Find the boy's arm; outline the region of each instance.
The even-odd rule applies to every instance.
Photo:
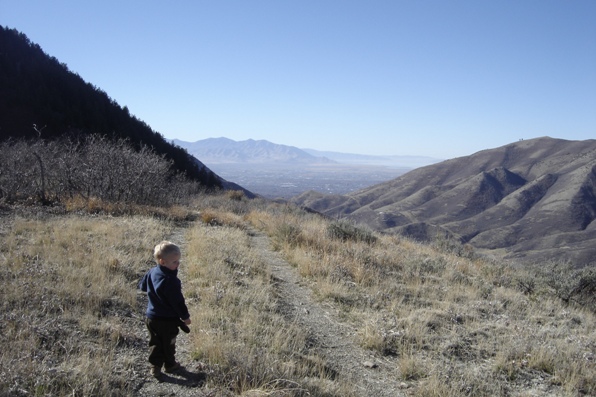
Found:
[[[174,282],[173,288],[170,289],[169,300],[172,307],[176,313],[187,325],[190,324],[190,315],[187,307],[185,303],[185,299],[182,293],[181,287],[181,283],[177,278]]]

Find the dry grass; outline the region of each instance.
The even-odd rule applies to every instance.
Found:
[[[246,233],[240,229],[232,227],[214,227],[198,223],[188,234],[186,295],[200,299],[197,305],[192,305],[191,316],[198,329],[192,335],[193,356],[214,370],[210,387],[224,387],[239,395],[296,396],[349,395],[348,387],[329,383],[324,361],[315,355],[310,355],[307,348],[307,334],[294,324],[288,323],[277,306],[277,300],[270,275],[257,254],[250,246]]]
[[[191,210],[187,207],[179,205],[174,205],[167,207],[163,207],[117,202],[111,202],[95,198],[84,199],[78,196],[71,198],[62,199],[65,210],[69,213],[99,214],[117,216],[128,216],[132,215],[154,217],[177,221],[191,221],[196,219],[197,215],[196,211]]]
[[[151,258],[150,246],[169,232],[167,223],[144,217],[125,217],[119,218],[67,216],[47,216],[24,218],[4,216],[2,220],[2,247],[0,251],[0,270],[1,334],[11,343],[4,343],[0,352],[2,367],[0,390],[7,395],[126,395],[130,393],[127,372],[130,368],[130,359],[120,353],[123,348],[138,346],[142,342],[130,332],[138,326],[138,321],[135,285],[139,275],[146,266],[143,261]]]
[[[149,266],[153,244],[171,234],[176,221],[194,219],[183,247],[183,285],[193,320],[193,332],[189,335],[193,357],[209,368],[208,388],[224,395],[263,396],[355,396],[349,380],[336,381],[329,373],[327,363],[310,349],[306,332],[285,317],[269,273],[250,243],[248,224],[268,232],[276,246],[313,288],[316,298],[338,309],[342,320],[357,328],[357,343],[393,365],[395,378],[405,384],[405,394],[420,396],[596,396],[596,322],[594,312],[562,300],[529,276],[508,265],[475,257],[472,252],[443,244],[421,245],[409,240],[340,225],[292,207],[234,195],[201,196],[192,207],[147,213],[115,217],[107,215],[5,215],[1,218],[0,281],[0,331],[6,341],[0,350],[0,395],[133,395],[135,386],[130,378],[140,364],[134,358],[145,355],[146,345],[136,287],[138,279]]]
[[[361,346],[396,360],[396,376],[408,382],[410,393],[426,396],[481,396],[537,394],[569,396],[596,395],[596,324],[594,313],[586,308],[566,304],[553,294],[543,293],[525,294],[517,288],[518,280],[528,275],[508,265],[475,257],[469,250],[422,245],[394,236],[378,236],[374,239],[352,238],[337,238],[337,233],[329,233],[329,221],[313,216],[289,211],[282,215],[256,211],[248,216],[254,225],[263,227],[276,241],[276,245],[297,267],[302,275],[314,281],[320,298],[341,307],[345,319],[360,329],[358,336]],[[360,234],[366,236],[370,232],[363,230]]]

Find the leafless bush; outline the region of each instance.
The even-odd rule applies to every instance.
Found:
[[[66,198],[82,197],[86,200],[97,199],[106,201],[131,203],[147,205],[168,205],[186,203],[192,194],[200,191],[200,184],[190,181],[183,175],[172,172],[171,162],[154,152],[151,148],[144,146],[137,150],[125,140],[112,141],[95,134],[82,141],[72,140],[48,141],[8,141],[0,144],[3,155],[0,159],[0,200],[6,202],[32,201],[45,203],[50,202],[58,202]]]
[[[329,223],[327,230],[328,235],[333,239],[337,239],[343,241],[355,241],[357,242],[362,241],[371,244],[375,242],[377,238],[372,231],[363,227],[354,224],[348,221],[343,220]]]
[[[562,300],[566,304],[576,304],[587,308],[596,313],[596,270],[591,267],[577,269],[572,264],[563,262],[554,262],[541,266],[534,266],[529,271],[533,273],[534,277],[520,277],[519,286],[528,294],[536,292],[551,294]]]
[[[31,174],[35,173],[35,159],[27,143],[23,142],[6,141],[0,147],[2,154],[0,157],[0,200],[7,202],[12,202],[17,200],[21,197],[25,198],[34,194],[36,189],[34,184],[37,179]]]

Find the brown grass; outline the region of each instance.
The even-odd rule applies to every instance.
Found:
[[[199,329],[192,334],[193,356],[216,370],[211,387],[224,386],[239,395],[272,395],[276,396],[307,395],[348,395],[348,387],[327,382],[324,359],[309,355],[307,347],[306,333],[294,324],[288,324],[276,305],[277,301],[269,273],[250,246],[246,233],[238,228],[228,227],[214,227],[197,223],[188,233],[186,294],[192,297],[195,291],[200,302],[192,307],[191,316]],[[305,377],[309,379],[308,384],[304,384]]]
[[[255,212],[248,216],[255,226],[262,226],[277,241],[277,246],[297,267],[302,275],[314,281],[320,298],[342,307],[345,319],[360,329],[358,336],[361,345],[388,357],[396,357],[397,376],[409,383],[410,391],[416,390],[416,395],[441,396],[489,396],[538,391],[558,395],[590,395],[596,393],[595,351],[596,347],[596,324],[594,313],[586,308],[566,304],[554,295],[545,292],[527,295],[517,288],[519,279],[528,275],[507,264],[475,257],[469,250],[442,250],[394,236],[379,236],[372,242],[359,239],[334,239],[326,232],[329,222],[315,216],[288,212],[273,217],[270,213]],[[446,382],[456,377],[457,382]],[[534,390],[528,385],[535,382]]]
[[[2,243],[0,254],[0,269],[1,331],[5,341],[0,352],[2,367],[0,390],[7,395],[103,395],[107,394],[126,395],[130,392],[126,373],[131,363],[121,352],[122,347],[141,343],[130,331],[140,321],[137,311],[135,286],[140,272],[145,268],[144,260],[151,258],[150,244],[166,235],[170,228],[167,223],[144,217],[126,217],[120,218],[65,216],[34,216],[30,218],[2,217]]]
[[[133,395],[136,384],[131,375],[147,365],[137,359],[145,355],[146,343],[135,283],[152,262],[151,250],[156,241],[169,237],[179,221],[192,221],[183,248],[183,287],[193,319],[193,331],[189,336],[193,358],[203,363],[210,373],[206,387],[223,395],[314,396],[355,396],[350,380],[339,381],[330,376],[327,363],[308,348],[308,334],[284,316],[270,275],[250,243],[250,227],[264,229],[281,252],[309,282],[317,299],[336,308],[342,319],[358,330],[355,337],[359,344],[393,365],[395,378],[404,383],[404,394],[420,396],[526,396],[535,395],[572,396],[596,395],[596,322],[594,312],[571,302],[566,303],[537,279],[508,264],[476,257],[473,253],[416,243],[400,237],[374,234],[368,231],[341,227],[347,236],[330,227],[330,221],[289,206],[234,196],[204,196],[199,197],[193,206],[135,215],[133,210],[117,217],[105,212],[53,215],[32,211],[27,215],[4,214],[0,226],[2,245],[0,249],[0,331],[5,339],[0,350],[0,395]]]

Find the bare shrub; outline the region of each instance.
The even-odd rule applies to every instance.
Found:
[[[458,256],[467,258],[474,259],[475,253],[473,247],[467,244],[463,244],[452,236],[446,233],[437,232],[430,244],[441,251],[448,253],[454,254]]]
[[[557,297],[567,304],[575,304],[589,309],[596,313],[596,270],[592,267],[576,268],[571,263],[563,262],[552,262],[542,266],[533,266],[519,274],[517,284],[526,294],[542,293],[551,294]]]
[[[244,192],[241,190],[232,190],[227,192],[227,196],[232,200],[241,201],[245,196],[244,197]]]
[[[36,200],[49,199],[48,195],[48,191],[51,187],[46,185],[49,176],[41,171],[43,170],[52,169],[52,164],[47,164],[43,167],[45,159],[55,157],[51,145],[48,146],[36,144],[31,144],[24,141],[14,141],[10,140],[0,143],[0,151],[2,151],[2,156],[0,156],[0,201],[11,203],[17,201]]]
[[[275,241],[281,246],[287,245],[292,246],[298,245],[300,239],[301,233],[300,227],[295,224],[284,223],[279,225],[274,235]]]
[[[372,231],[367,229],[362,226],[358,226],[346,220],[340,220],[342,221],[330,222],[326,231],[331,238],[340,240],[344,242],[347,241],[364,242],[371,244],[375,242],[377,238]]]
[[[62,201],[69,198],[81,197],[86,200],[97,199],[105,201],[132,203],[146,205],[167,205],[187,203],[191,195],[201,191],[198,183],[188,181],[184,176],[172,172],[172,162],[154,153],[148,146],[143,146],[136,150],[125,140],[112,141],[97,135],[92,135],[81,141],[63,139],[58,141],[7,141],[0,144],[0,150],[7,154],[0,159],[0,200],[7,202],[34,200],[42,203]]]

